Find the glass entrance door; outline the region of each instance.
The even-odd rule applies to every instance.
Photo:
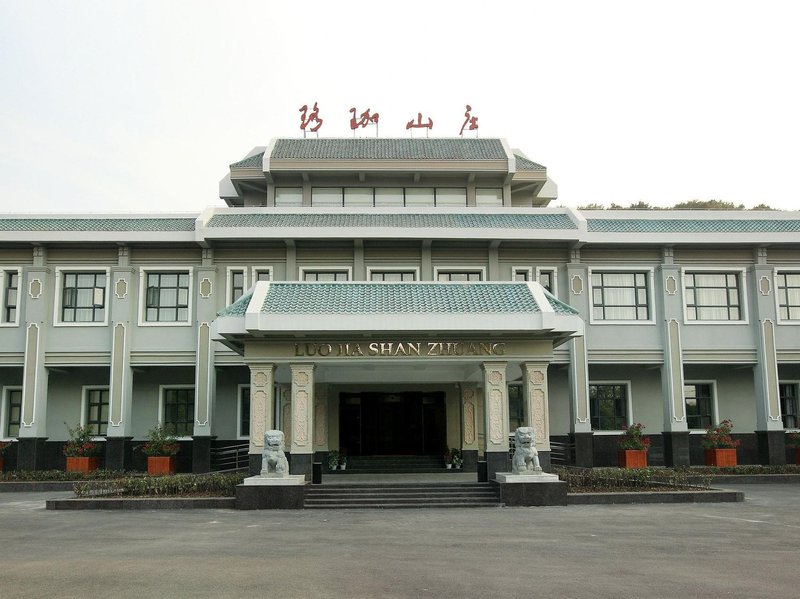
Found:
[[[342,393],[340,397],[340,447],[350,455],[435,455],[443,451],[446,441],[445,397],[443,392],[424,393],[418,392],[384,393],[365,392],[361,393]]]

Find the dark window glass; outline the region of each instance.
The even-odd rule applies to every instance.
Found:
[[[445,282],[478,282],[482,280],[482,271],[453,271],[438,271],[438,280]]]
[[[174,431],[177,436],[190,436],[193,434],[194,416],[194,389],[190,388],[173,388],[164,390],[164,422],[165,426]]]
[[[243,387],[241,396],[240,417],[240,436],[249,436],[250,418],[250,387]]]
[[[102,272],[77,272],[63,274],[62,289],[62,301],[61,316],[62,322],[102,322],[105,318],[105,299],[106,275]]]
[[[239,299],[243,295],[244,289],[244,271],[240,270],[231,271],[231,295],[229,299],[229,303],[232,303]]]
[[[800,423],[798,419],[798,384],[781,383],[779,386],[779,392],[783,423],[784,428],[789,429],[797,429]]]
[[[591,421],[592,430],[621,430],[627,423],[627,386],[618,384],[593,384],[589,386]]]
[[[93,389],[87,391],[87,427],[92,435],[101,436],[106,435],[108,418],[109,402],[109,393],[108,389]]]
[[[22,390],[9,390],[8,395],[7,420],[7,429],[6,431],[7,437],[12,438],[18,437],[21,422]]]
[[[407,282],[415,280],[415,271],[371,271],[370,276],[371,281]]]
[[[523,387],[518,384],[512,384],[508,386],[509,408],[509,430],[513,432],[519,427],[524,425],[523,398]]]
[[[348,279],[348,271],[325,271],[304,271],[304,281],[328,282],[347,281]]]
[[[683,389],[687,416],[687,425],[689,429],[705,429],[713,424],[713,409],[712,386],[709,384],[686,384]]]
[[[525,269],[518,269],[514,271],[513,280],[518,281],[527,282],[529,279],[529,272]]]
[[[270,281],[270,271],[266,270],[258,270],[260,271],[256,271],[256,281]]]
[[[554,277],[555,279],[554,271],[548,270],[543,270],[538,272],[538,281],[541,286],[547,291],[551,294],[555,295],[553,287],[554,285]]]
[[[3,301],[3,322],[8,323],[14,323],[16,320],[18,296],[19,276],[16,271],[5,271],[5,285]]]

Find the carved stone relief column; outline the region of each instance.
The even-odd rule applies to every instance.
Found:
[[[329,430],[328,407],[328,386],[325,384],[318,384],[315,389],[313,422],[314,424],[314,448],[315,460],[323,463],[327,463],[327,454],[329,450]]]
[[[250,443],[249,447],[250,469],[251,474],[260,474],[265,431],[273,429],[273,413],[274,365],[270,363],[249,363],[251,377],[250,398]]]
[[[479,449],[478,430],[478,402],[479,398],[477,384],[475,383],[461,383],[461,413],[462,419],[461,428],[462,456],[464,461],[463,466],[464,470],[469,471],[474,471],[477,466],[478,453]]]
[[[292,415],[292,431],[290,473],[295,474],[304,474],[307,480],[311,480],[313,456],[314,412],[315,403],[314,392],[314,364],[291,364],[292,380],[291,395]]]
[[[487,472],[489,480],[492,480],[497,472],[505,472],[509,470],[508,458],[509,446],[509,431],[508,424],[509,412],[505,362],[484,362],[482,366],[484,373],[485,424],[485,457],[487,464]]]
[[[539,452],[550,452],[549,435],[549,405],[547,372],[548,364],[544,363],[523,363],[523,391],[524,397],[523,408],[525,425],[533,427],[535,435],[535,446]]]

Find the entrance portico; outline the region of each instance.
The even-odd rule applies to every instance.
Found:
[[[583,323],[570,307],[558,302],[535,283],[258,283],[249,293],[220,313],[215,325],[216,338],[244,355],[251,370],[250,470],[259,470],[264,431],[280,425],[288,435],[291,472],[310,477],[312,462],[334,449],[350,455],[441,455],[448,447],[463,450],[467,467],[473,467],[481,452],[490,476],[507,469],[509,442],[509,381],[522,381],[524,424],[535,427],[538,448],[549,463],[547,369],[554,347],[583,332]],[[281,387],[289,389],[290,410],[274,396]],[[290,423],[276,415],[290,413]]]

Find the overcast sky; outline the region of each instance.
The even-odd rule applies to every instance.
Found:
[[[480,137],[503,137],[533,160],[542,163],[559,186],[557,205],[646,202],[662,206],[692,199],[719,199],[752,206],[761,202],[785,209],[800,209],[797,173],[800,158],[799,2],[632,1],[420,2],[326,2],[78,1],[4,0],[0,5],[0,212],[197,212],[208,206],[222,206],[217,185],[229,165],[274,136],[301,136],[298,108],[317,101],[323,121],[321,137],[351,136],[349,108],[380,112],[380,137],[406,137],[405,124],[419,112],[435,121],[431,137],[457,137],[468,102],[478,118]]]

